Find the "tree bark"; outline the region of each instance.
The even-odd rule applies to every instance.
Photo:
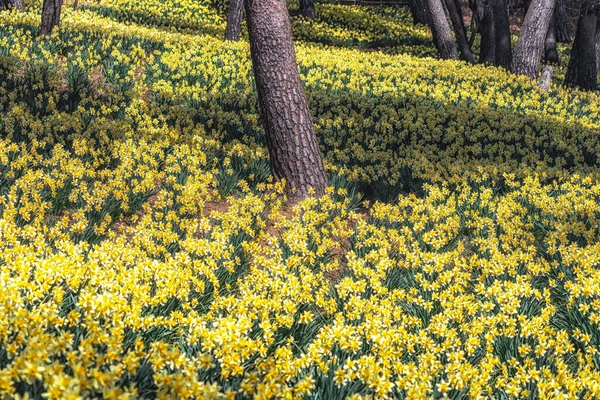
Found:
[[[44,0],[43,3],[41,20],[40,35],[45,36],[51,34],[54,27],[60,24],[60,17],[62,4],[62,0]]]
[[[512,62],[512,54],[510,28],[506,0],[490,0],[492,4],[494,20],[495,42],[495,52],[496,60],[495,64],[509,70]]]
[[[596,44],[595,43],[596,50],[596,54],[597,72],[600,72],[600,15],[598,21],[597,19],[596,32],[596,36],[595,40]]]
[[[446,4],[454,30],[457,44],[460,51],[461,57],[463,60],[475,64],[475,59],[468,42],[467,33],[464,23],[461,10],[457,6],[456,0],[446,0]]]
[[[285,0],[246,0],[245,2],[252,60],[262,120],[266,135],[270,158],[271,171],[276,180],[286,180],[288,197],[293,203],[311,195],[312,190],[317,197],[323,195],[328,182],[303,87],[299,75],[292,36],[291,27]]]
[[[429,18],[427,12],[426,6],[423,0],[409,0],[409,8],[415,25],[419,24],[424,25],[429,25]]]
[[[496,40],[494,17],[494,11],[492,6],[489,1],[485,3],[483,17],[481,20],[481,29],[480,52],[479,63],[495,65],[496,63],[496,54],[495,56]]]
[[[571,43],[571,37],[569,31],[569,17],[567,12],[565,0],[557,0],[556,7],[556,25],[557,41],[560,43]]]
[[[538,82],[540,89],[543,92],[548,92],[549,89],[551,85],[551,81],[553,73],[553,67],[548,65],[546,65],[543,69],[540,78]]]
[[[225,40],[232,41],[237,41],[240,39],[242,16],[243,18],[243,9],[244,7],[243,0],[230,0],[229,8],[227,15],[227,24],[225,34]]]
[[[578,21],[577,28],[564,84],[567,86],[577,87],[583,90],[595,90],[597,86],[597,68],[596,45],[596,37],[598,18],[600,7],[597,1],[586,0],[582,5]]]
[[[299,0],[300,10],[299,8],[300,15],[311,19],[316,17],[315,11],[314,0]]]
[[[546,63],[560,65],[560,61],[557,46],[557,40],[556,23],[557,13],[555,8],[554,13],[549,25],[545,40],[545,52],[544,59]]]
[[[450,25],[446,16],[444,8],[441,0],[427,0],[428,14],[430,18],[430,26],[432,33],[434,42],[440,54],[440,58],[458,60],[459,58],[456,44],[452,35]]]
[[[515,48],[512,65],[512,70],[515,74],[528,76],[532,81],[537,78],[542,56],[546,36],[554,10],[555,0],[533,0],[525,17],[517,43]]]
[[[23,0],[0,0],[0,10],[16,9],[22,12],[25,9]]]

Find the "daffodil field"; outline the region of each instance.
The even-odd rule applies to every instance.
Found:
[[[406,9],[349,7],[318,3],[316,21],[292,17],[299,66],[331,184],[325,197],[288,205],[281,182],[273,182],[259,114],[247,38],[238,43],[223,42],[225,2],[202,0],[104,0],[64,6],[61,26],[49,39],[38,39],[40,3],[31,4],[27,13],[0,12],[0,398],[71,399],[85,398],[370,399],[469,398],[594,399],[600,395],[600,95],[552,86],[548,93],[502,69],[437,60],[428,29],[412,25]]]

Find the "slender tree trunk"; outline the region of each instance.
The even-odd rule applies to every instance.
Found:
[[[597,21],[596,32],[596,36],[595,40],[596,44],[595,43],[596,50],[596,54],[597,72],[600,72],[600,15]]]
[[[43,36],[51,34],[54,27],[60,24],[60,17],[62,4],[62,0],[44,0],[43,2],[42,11],[40,33]]]
[[[423,0],[409,0],[409,8],[415,25],[419,24],[424,25],[429,25],[429,18],[427,12],[426,6]]]
[[[569,19],[566,7],[566,0],[557,0],[556,7],[556,25],[557,41],[560,43],[571,43],[571,37],[569,31]]]
[[[578,87],[584,90],[595,90],[597,86],[597,68],[596,45],[596,36],[599,11],[600,8],[598,2],[587,0],[582,4],[570,58],[564,84],[568,86]]]
[[[237,41],[240,39],[242,16],[243,18],[243,9],[244,7],[243,0],[230,0],[229,8],[227,15],[227,24],[225,34],[225,40],[232,41]]]
[[[495,19],[493,14],[494,10],[489,1],[485,4],[484,9],[483,17],[481,20],[481,29],[480,52],[479,63],[495,65],[496,61],[495,49],[496,49]]]
[[[512,54],[510,28],[506,0],[490,0],[492,4],[494,20],[495,42],[495,47],[496,65],[509,70],[512,62]]]
[[[312,190],[317,197],[323,195],[328,182],[303,87],[299,76],[288,12],[285,0],[246,0],[245,5],[253,67],[262,119],[270,155],[271,170],[276,180],[286,180],[289,199],[294,202],[309,196]]]
[[[550,22],[546,36],[545,43],[545,53],[544,58],[546,63],[560,65],[560,61],[557,46],[556,18],[557,14],[555,10]]]
[[[299,0],[300,10],[299,10],[301,15],[305,17],[310,19],[315,18],[315,11],[314,0]]]
[[[471,63],[475,63],[475,59],[472,52],[468,42],[467,34],[463,19],[461,10],[457,7],[457,3],[453,0],[446,0],[446,4],[454,30],[457,44],[461,54],[461,58]]]
[[[440,54],[441,58],[458,60],[458,53],[456,43],[452,35],[450,25],[446,16],[444,8],[441,0],[427,0],[428,12],[430,19],[430,26],[432,33],[434,42]]]
[[[555,0],[533,0],[525,17],[517,43],[515,48],[512,65],[512,71],[518,75],[526,75],[532,80],[537,79],[539,68],[541,62],[545,39],[552,17],[554,8]]]
[[[5,10],[12,9],[16,9],[20,11],[24,11],[24,1],[22,0],[0,0],[0,11]]]

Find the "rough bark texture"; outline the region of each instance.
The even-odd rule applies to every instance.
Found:
[[[22,0],[0,0],[0,10],[16,9],[20,11],[24,11],[24,1]]]
[[[538,82],[541,91],[546,92],[549,90],[553,73],[553,67],[548,65],[543,68],[542,73]]]
[[[413,20],[415,24],[428,25],[429,23],[429,18],[427,12],[426,5],[424,0],[409,0],[409,7]]]
[[[55,26],[59,25],[60,21],[60,17],[62,4],[62,0],[43,0],[40,33],[42,35],[50,35]]]
[[[242,16],[243,18],[243,9],[244,7],[243,0],[230,0],[229,8],[227,15],[227,24],[225,34],[225,40],[233,41],[237,41],[240,39]]]
[[[525,17],[515,49],[513,57],[512,70],[515,74],[528,76],[532,81],[537,78],[544,48],[545,40],[553,13],[555,0],[533,0]]]
[[[471,63],[475,63],[475,59],[468,42],[467,33],[462,16],[462,12],[457,6],[456,0],[446,0],[446,4],[454,30],[456,39],[461,56],[462,59]],[[459,8],[460,4],[458,4]]]
[[[307,18],[315,18],[315,11],[314,0],[299,0],[299,3],[300,7],[299,11],[301,15]]]
[[[584,90],[595,90],[597,86],[597,69],[596,46],[595,40],[596,36],[596,29],[600,7],[597,0],[593,1],[587,0],[582,4],[575,37],[571,53],[568,69],[565,78],[565,85],[568,86],[578,87]]]
[[[509,70],[512,62],[512,53],[509,21],[506,0],[490,0],[492,4],[494,20],[495,46],[496,65],[500,66]]]
[[[323,195],[328,182],[303,87],[299,76],[288,13],[285,0],[246,0],[246,13],[250,40],[252,61],[263,125],[265,130],[270,156],[271,171],[276,180],[286,179],[289,199],[293,202],[309,196],[309,189],[313,189],[316,196]]]
[[[556,7],[556,29],[557,39],[559,43],[571,43],[571,37],[569,31],[569,19],[566,7],[566,0],[557,0]]]
[[[494,18],[493,12],[493,8],[489,2],[485,6],[482,20],[481,21],[481,30],[480,53],[479,62],[482,63],[495,65],[496,63],[495,47],[496,41]]]
[[[440,58],[458,60],[458,53],[456,43],[452,35],[450,26],[441,0],[427,0],[428,13],[430,18],[430,26],[432,33],[434,42],[440,54]]]
[[[546,63],[559,65],[560,61],[557,46],[556,18],[557,13],[555,8],[553,17],[551,19],[546,36],[545,43],[545,52],[544,59]]]

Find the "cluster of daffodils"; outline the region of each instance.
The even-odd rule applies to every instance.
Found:
[[[498,69],[389,53],[431,51],[426,32],[407,23],[406,11],[318,5],[319,19],[311,23],[294,16],[298,62],[331,184],[324,197],[290,205],[283,195],[285,182],[272,181],[253,80],[247,43],[222,43],[223,17],[210,2],[109,1],[65,8],[60,29],[48,39],[37,39],[38,4],[25,13],[0,12],[0,316],[0,398],[273,398],[600,398],[600,101],[598,94],[555,88],[540,94],[533,84]],[[355,47],[386,47],[386,51],[365,53]]]

